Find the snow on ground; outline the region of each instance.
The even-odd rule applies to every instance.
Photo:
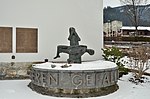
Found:
[[[26,86],[29,84],[30,80],[1,80],[0,83],[0,99],[66,99],[65,97],[62,98],[47,96],[39,94],[33,91],[29,88]],[[132,76],[131,72],[129,75],[126,75],[119,79],[121,80],[118,81],[119,89],[117,91],[111,94],[105,96],[89,98],[87,99],[150,99],[150,78],[148,75],[149,82],[137,85],[134,84],[128,81],[128,79]],[[70,98],[66,98],[68,99]]]
[[[133,63],[131,63],[129,58],[126,56],[122,58],[121,57],[120,62],[124,65],[126,66],[124,67],[131,69],[133,67],[130,67],[134,65],[134,61]],[[149,73],[150,73],[150,58],[148,61],[149,66],[148,64],[149,69],[144,72]],[[146,67],[145,65],[144,67]]]

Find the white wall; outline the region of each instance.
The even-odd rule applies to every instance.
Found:
[[[13,53],[0,53],[0,62],[3,62],[8,61],[6,62],[15,61],[41,61],[45,59],[46,58],[53,61],[53,58],[56,54],[56,46],[60,44],[67,45],[69,45],[69,41],[67,39],[69,35],[68,31],[69,27],[75,27],[77,32],[80,36],[81,40],[80,44],[84,44],[88,46],[88,48],[91,48],[95,50],[95,55],[93,56],[86,54],[83,56],[83,60],[96,60],[101,58],[101,49],[103,45],[103,38],[102,27],[103,29],[102,22],[103,15],[102,10],[102,0],[0,0],[0,26],[6,26],[13,27]],[[15,29],[17,27],[34,27],[38,28],[38,53],[16,53],[16,43],[15,36],[16,38]],[[61,54],[61,58],[56,60],[66,60],[68,55],[66,54]],[[10,56],[15,55],[16,59],[12,60]]]

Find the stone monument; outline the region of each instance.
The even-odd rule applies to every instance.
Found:
[[[71,27],[69,30],[70,34],[68,39],[70,42],[70,46],[61,45],[57,46],[57,52],[55,59],[60,57],[59,53],[65,53],[69,54],[69,59],[65,62],[61,63],[56,62],[56,63],[52,62],[48,62],[40,64],[33,64],[30,76],[31,74],[31,82],[29,85],[30,88],[35,91],[42,94],[47,95],[61,97],[73,97],[77,98],[82,97],[93,97],[97,96],[106,95],[115,91],[118,89],[117,81],[118,79],[118,69],[115,63],[110,62],[101,60],[93,61],[87,62],[89,61],[83,62],[81,60],[81,56],[86,52],[92,55],[94,54],[94,50],[90,49],[87,49],[87,46],[83,45],[79,45],[79,41],[81,40],[76,32],[74,28]]]
[[[69,59],[66,61],[69,63],[81,63],[81,56],[86,52],[90,54],[90,55],[94,55],[94,50],[90,49],[87,49],[87,46],[83,45],[79,45],[79,41],[81,40],[77,33],[76,34],[75,28],[71,27],[69,30],[70,34],[68,39],[70,42],[70,46],[61,45],[57,46],[57,53],[56,57],[53,58],[55,59],[60,57],[59,53],[60,54],[61,53],[65,53],[69,54]]]

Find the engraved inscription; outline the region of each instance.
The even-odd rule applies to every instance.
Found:
[[[33,70],[31,74],[31,76],[34,76],[32,77],[31,78],[32,82],[37,85],[47,87],[54,88],[58,87],[58,88],[79,89],[85,87],[90,88],[94,88],[110,86],[116,83],[118,78],[118,72],[117,70],[109,71],[96,72],[92,71],[93,72],[87,72],[85,73],[80,71],[75,73],[73,73],[69,76],[61,76],[65,73],[62,72],[61,71],[62,75],[61,73],[60,76],[58,72],[54,72],[53,70],[53,72],[49,71],[48,72]],[[62,83],[62,80],[64,84],[60,84]],[[68,74],[70,73],[69,71]],[[68,72],[64,72],[66,73]]]
[[[78,87],[79,86],[83,83],[82,76],[80,75],[74,75],[72,78],[72,83],[77,89]]]

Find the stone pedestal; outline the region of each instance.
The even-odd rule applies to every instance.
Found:
[[[111,93],[117,90],[118,88],[117,83],[116,85],[118,78],[118,68],[114,66],[115,67],[102,69],[97,69],[87,70],[89,69],[81,70],[76,69],[78,70],[64,69],[57,69],[49,68],[51,69],[45,68],[37,68],[36,66],[34,67],[33,68],[31,74],[31,80],[30,87],[34,90],[40,93],[48,95],[56,96],[75,97],[87,97],[103,95]],[[84,65],[83,63],[82,65]]]

